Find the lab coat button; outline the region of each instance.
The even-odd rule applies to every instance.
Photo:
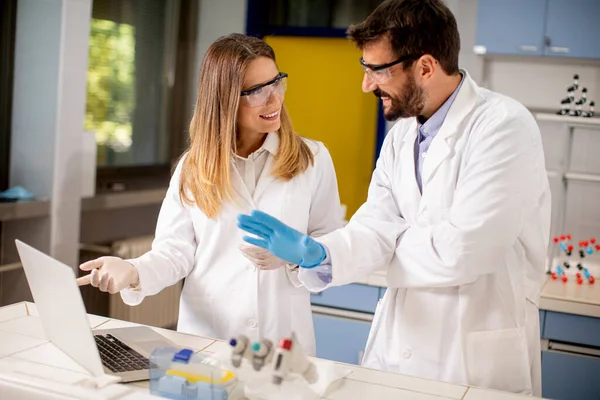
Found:
[[[409,359],[411,357],[411,353],[410,350],[404,350],[403,352],[403,356],[405,359]]]
[[[256,328],[257,326],[257,321],[253,319],[249,319],[251,320],[248,320],[248,326],[251,328]]]

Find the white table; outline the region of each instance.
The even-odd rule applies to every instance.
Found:
[[[62,381],[75,381],[87,375],[86,371],[46,340],[35,304],[28,302],[22,302],[0,308],[0,371],[12,371],[16,368],[58,372]],[[324,399],[333,400],[373,399],[384,400],[449,400],[516,400],[533,399],[530,397],[485,390],[380,371],[373,370],[350,365],[343,365],[352,371],[336,389],[325,395]],[[214,353],[227,346],[226,342],[194,336],[160,328],[152,328],[180,346],[208,353]],[[91,328],[114,328],[137,325],[132,323],[93,315],[89,315]],[[148,393],[148,381],[127,384],[138,393]],[[135,395],[130,393],[122,399],[134,399]]]

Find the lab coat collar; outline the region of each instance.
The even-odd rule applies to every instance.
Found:
[[[417,117],[420,138],[424,139],[430,136],[435,137],[441,128],[452,105],[461,87],[465,76],[461,71],[461,80],[453,92],[437,111],[435,111],[433,115],[423,123],[418,119],[421,117]]]
[[[471,112],[476,104],[478,95],[477,93],[478,87],[465,70],[460,70],[464,77],[462,85],[459,90],[437,135],[432,141],[423,164],[422,183],[424,192],[427,183],[431,178],[438,167],[450,153],[455,143],[455,136],[462,132],[461,126],[463,121]]]
[[[401,147],[399,159],[402,160],[410,160],[404,163],[400,173],[400,181],[403,182],[403,195],[400,201],[403,214],[410,215],[414,215],[418,212],[418,208],[421,203],[422,196],[418,186],[415,173],[414,150],[413,144],[417,138],[418,134],[418,126],[417,128],[416,117],[408,126],[408,128],[404,135],[404,141],[410,143],[405,143]]]
[[[263,149],[270,153],[267,159],[254,191],[254,196],[250,195],[239,173],[235,167],[234,169],[234,189],[252,208],[256,208],[256,201],[266,189],[275,179],[272,173],[274,158],[279,149],[280,141],[279,134],[275,132],[269,132],[259,151]]]
[[[266,137],[261,148],[262,148],[268,151],[272,155],[276,155],[278,151],[280,142],[279,134],[275,132],[269,132]]]
[[[254,198],[250,193],[247,188],[235,165],[232,159],[233,177],[233,185],[234,189],[243,200],[249,204],[251,208],[256,208],[255,198],[263,191],[267,184],[274,180],[271,173],[273,158],[278,152],[280,141],[279,134],[274,132],[269,132],[266,137],[262,145],[255,153],[265,150],[269,152],[270,156],[268,157],[254,192]],[[239,157],[235,152],[232,157]]]
[[[275,180],[275,178],[272,173],[272,170],[275,156],[279,149],[280,141],[279,134],[271,132],[267,136],[264,142],[262,147],[269,151],[270,155],[267,159],[266,163],[257,183],[254,193],[254,199],[258,199],[268,186],[270,184]]]
[[[274,132],[269,132],[266,136],[264,141],[260,148],[256,150],[253,154],[259,153],[265,150],[269,152],[272,155],[276,155],[278,151],[279,145],[280,143],[279,134]],[[244,158],[233,152],[232,152],[234,158]]]

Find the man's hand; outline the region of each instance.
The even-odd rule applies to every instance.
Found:
[[[95,287],[98,287],[101,291],[113,294],[117,293],[126,288],[139,283],[139,275],[136,268],[131,264],[117,257],[101,257],[81,264],[79,268],[84,271],[92,271],[88,275],[78,278],[76,283],[80,286],[90,284]]]
[[[318,266],[325,259],[326,253],[323,246],[308,236],[284,224],[275,218],[267,214],[257,210],[253,210],[250,215],[238,215],[238,227],[241,229],[258,237],[243,236],[244,241],[267,250],[272,254],[281,259],[293,264],[306,268],[312,268]]]

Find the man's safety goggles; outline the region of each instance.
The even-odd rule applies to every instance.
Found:
[[[261,106],[267,103],[271,95],[274,93],[278,95],[282,99],[287,87],[287,81],[288,73],[280,72],[275,78],[265,83],[250,89],[241,92],[241,96],[246,98],[248,105],[251,107]]]
[[[365,72],[374,83],[379,84],[383,84],[391,79],[392,73],[390,68],[400,63],[410,60],[415,60],[420,57],[412,55],[406,55],[408,56],[403,56],[389,63],[376,65],[374,64],[367,64],[361,56],[360,63],[363,68]]]

